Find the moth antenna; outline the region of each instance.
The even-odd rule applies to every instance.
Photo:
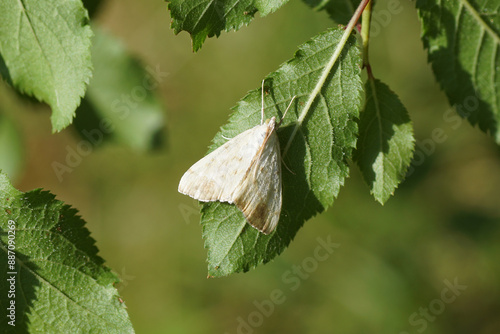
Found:
[[[278,128],[280,126],[288,111],[292,105],[293,102],[297,96],[295,95],[290,102],[283,115],[283,116],[277,125]]]
[[[261,97],[261,126],[264,122],[264,86],[265,80],[266,79],[262,80]]]
[[[286,164],[283,158],[281,158],[281,161],[286,168],[291,174],[295,175],[297,174],[293,172]]]

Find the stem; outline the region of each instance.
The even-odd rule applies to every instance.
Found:
[[[370,25],[372,9],[372,5],[373,1],[370,0],[367,5],[362,15],[362,24],[361,33],[363,48],[363,68],[366,68],[369,79],[373,78],[371,67],[369,60],[369,47]]]
[[[285,156],[299,128],[302,124],[310,109],[314,101],[321,90],[330,72],[341,53],[350,35],[361,15],[364,9],[371,0],[362,0],[345,29],[341,39],[324,69],[315,87],[309,96],[307,101],[299,117],[292,133],[283,152],[283,157]]]

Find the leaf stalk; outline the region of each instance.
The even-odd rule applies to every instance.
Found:
[[[338,59],[351,33],[362,14],[364,9],[371,0],[362,0],[345,29],[341,39],[324,69],[315,87],[309,96],[307,101],[296,123],[292,133],[283,151],[283,157],[285,156],[298,130],[301,126],[307,115],[314,101],[324,85],[331,70]]]
[[[370,0],[367,5],[363,12],[362,17],[362,21],[361,34],[363,49],[363,68],[366,68],[369,79],[373,79],[373,77],[369,60],[369,48],[370,26],[372,10],[372,2],[374,1]]]

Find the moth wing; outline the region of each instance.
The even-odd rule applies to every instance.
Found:
[[[280,152],[279,141],[273,125],[270,133],[257,154],[248,172],[247,177],[242,180],[242,182],[236,190],[237,196],[235,200],[235,204],[243,213],[249,224],[265,234],[271,233],[276,227],[279,221],[281,211],[282,201],[281,159]]]
[[[266,138],[267,130],[267,126],[263,124],[243,132],[230,140],[194,164],[182,177],[179,184],[178,191],[191,197],[201,201],[218,201],[234,203],[235,191],[243,181],[253,160]]]

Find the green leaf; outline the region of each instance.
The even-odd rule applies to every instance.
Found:
[[[303,223],[332,204],[349,172],[348,161],[356,144],[357,124],[355,120],[358,116],[361,98],[360,55],[355,38],[351,36],[318,94],[313,100],[306,118],[298,122],[312,93],[318,87],[323,70],[328,64],[344,30],[334,29],[316,36],[310,41],[300,46],[294,57],[266,78],[265,114],[267,118],[275,115],[279,120],[293,96],[298,96],[278,131],[284,165],[282,169],[283,203],[280,221],[276,230],[269,235],[262,234],[248,224],[240,211],[234,206],[226,203],[214,202],[204,204],[202,210],[203,235],[208,252],[208,268],[210,276],[221,276],[243,271],[269,261],[284,250],[299,230]],[[252,91],[237,104],[229,121],[215,137],[212,150],[226,142],[223,136],[231,138],[248,129],[260,124],[261,88]],[[298,129],[295,136],[290,138],[297,125]],[[290,141],[289,149],[284,152]]]
[[[497,128],[500,120],[500,77],[498,73],[500,69],[500,20],[498,0],[464,0],[458,1],[418,0],[417,6],[422,24],[422,40],[428,52],[428,58],[431,63],[435,75],[450,102],[461,116],[467,118],[472,125],[477,124],[482,131],[489,132],[495,137],[496,142],[500,144],[500,133]]]
[[[34,96],[39,100],[48,103],[52,109],[51,123],[54,132],[60,131],[71,123],[78,105],[91,75],[90,40],[92,33],[88,24],[88,15],[80,1],[46,0],[28,0],[22,1],[4,0],[0,13],[0,52],[8,70],[8,76],[19,91]]]
[[[7,116],[0,113],[0,170],[2,170],[12,178],[14,179],[19,173],[24,161],[24,148],[19,130],[12,120]]]
[[[98,250],[84,225],[84,221],[78,216],[76,210],[55,199],[54,195],[39,189],[24,193],[13,188],[5,174],[0,172],[0,268],[2,275],[0,282],[0,306],[1,310],[0,331],[13,330],[17,333],[23,332],[60,333],[101,332],[132,333],[133,329],[127,314],[126,309],[113,285],[118,282],[118,277],[103,265],[104,260],[97,255]],[[5,314],[13,299],[15,303],[15,329],[6,323],[11,320]],[[15,286],[5,279],[5,275],[14,278]],[[8,292],[15,292],[15,297],[8,297]]]
[[[360,0],[303,0],[305,3],[317,11],[325,10],[327,12],[331,19],[340,24],[347,24],[353,15],[356,9],[360,3]]]
[[[289,0],[170,0],[168,6],[171,14],[172,20],[171,26],[176,34],[183,30],[191,33],[193,51],[198,51],[207,37],[219,36],[221,31],[239,30],[242,26],[249,24],[253,18],[255,13],[259,11],[261,16],[265,16],[285,4]]]
[[[412,124],[405,108],[395,93],[390,90],[388,86],[376,79],[370,78],[365,85],[366,97],[365,107],[360,117],[359,126],[359,137],[354,157],[358,164],[363,176],[376,200],[383,204],[387,201],[404,177],[413,155],[414,143]]]
[[[105,138],[111,137],[115,141],[138,151],[145,151],[154,147],[164,125],[164,116],[162,103],[155,93],[155,91],[168,74],[160,69],[149,66],[145,69],[135,58],[130,55],[120,41],[98,28],[94,27],[95,36],[93,41],[92,56],[94,67],[94,75],[90,83],[87,94],[75,120],[75,125],[83,137],[95,146],[101,144]]]

